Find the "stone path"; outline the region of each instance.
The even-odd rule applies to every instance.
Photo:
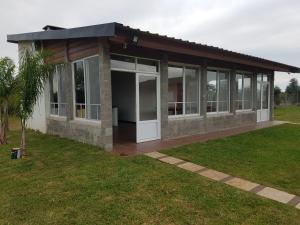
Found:
[[[157,152],[152,152],[146,153],[144,155],[161,161],[162,162],[176,166],[180,168],[200,175],[216,181],[221,182],[236,188],[246,191],[251,192],[263,197],[274,200],[281,203],[287,204],[300,209],[300,197],[292,194],[269,187],[268,187],[239,178],[211,169],[189,162]]]

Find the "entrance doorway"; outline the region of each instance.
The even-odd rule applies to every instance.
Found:
[[[111,71],[112,92],[113,120],[113,139],[114,143],[124,144],[125,143],[136,142],[136,98],[135,85],[136,87],[135,80],[135,73],[116,71]]]
[[[146,73],[137,73],[121,71],[111,71],[112,93],[113,119],[113,134],[114,144],[120,144],[136,142],[137,143],[160,139],[161,135],[160,132],[160,111],[159,76],[154,74]]]
[[[268,80],[268,76],[266,75],[258,75],[257,78],[257,122],[259,122],[268,121],[270,118],[270,84]]]

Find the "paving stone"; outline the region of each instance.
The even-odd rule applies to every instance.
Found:
[[[184,163],[177,166],[179,167],[186,170],[193,172],[195,172],[205,168],[206,167],[203,167],[199,165],[189,162],[185,162],[187,163]]]
[[[143,154],[152,158],[155,158],[156,159],[167,155],[157,152],[151,152],[149,153],[148,153]]]
[[[257,193],[258,195],[277,201],[283,203],[287,203],[295,197],[295,195],[290,194],[273,188],[267,187]]]
[[[300,204],[300,197],[299,196],[295,196],[294,198],[287,203],[288,204],[292,206],[296,206],[296,205]]]
[[[260,185],[240,178],[234,178],[232,179],[225,182],[225,183],[234,187],[247,191],[249,191],[258,186]]]
[[[199,172],[200,175],[207,177],[214,180],[219,181],[229,176],[230,175],[221,172],[210,169],[206,170],[202,172]]]
[[[297,206],[296,204],[296,208],[299,209],[300,209],[300,202]]]
[[[176,164],[180,162],[183,162],[183,160],[173,157],[169,156],[167,157],[166,157],[159,159],[160,161],[170,164],[174,165],[172,164]]]

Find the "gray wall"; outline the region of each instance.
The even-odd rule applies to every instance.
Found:
[[[231,114],[227,115],[209,116],[205,118],[203,117],[191,117],[176,119],[169,119],[167,129],[166,127],[164,131],[165,135],[164,137],[165,139],[190,135],[198,134],[202,134],[221,130],[225,130],[231,128],[241,127],[243,126],[252,125],[256,123],[256,112],[241,112],[243,113]]]

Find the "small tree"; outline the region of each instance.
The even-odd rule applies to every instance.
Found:
[[[275,105],[278,105],[276,106],[280,105],[281,101],[281,89],[277,86],[275,86],[274,91],[274,99]]]
[[[15,67],[15,66],[12,60],[7,57],[3,58],[0,58],[0,133],[0,143],[2,144],[6,144],[7,142],[7,137],[6,139],[8,128],[8,112],[9,104],[14,97],[15,91],[15,84],[16,84],[14,75]]]
[[[298,103],[300,99],[299,98],[300,86],[299,88],[298,82],[296,78],[292,78],[289,83],[290,84],[286,87],[286,91],[289,101],[293,104]]]
[[[45,82],[51,73],[53,72],[54,66],[45,62],[50,56],[48,52],[42,51],[36,52],[32,52],[26,49],[22,54],[18,76],[17,77],[19,93],[18,102],[18,110],[17,114],[20,119],[21,123],[22,132],[21,139],[21,145],[22,155],[26,155],[26,133],[27,121],[32,115],[34,107],[38,99],[44,88]]]

